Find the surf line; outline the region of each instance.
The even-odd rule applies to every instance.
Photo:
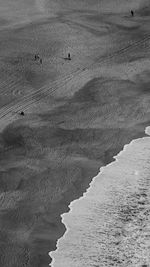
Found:
[[[114,158],[115,160],[105,166],[103,166],[101,167],[99,172],[96,176],[92,178],[92,180],[89,184],[89,186],[83,194],[82,196],[77,199],[73,200],[69,205],[69,211],[65,213],[61,214],[61,221],[65,226],[66,230],[63,236],[58,239],[56,245],[56,250],[52,251],[48,253],[52,260],[49,266],[54,267],[55,267],[55,255],[52,255],[58,252],[57,251],[59,248],[59,244],[60,240],[64,240],[67,234],[70,230],[70,229],[65,222],[65,214],[72,213],[73,211],[73,204],[81,199],[86,197],[86,196],[90,191],[92,187],[92,186],[95,182],[97,178],[98,180],[99,175],[101,175],[108,166],[110,166],[116,162],[120,161],[119,160],[119,157],[126,151],[127,147],[132,145],[133,143],[138,141],[139,140],[143,139],[148,138],[150,137],[150,126],[147,126],[144,131],[147,136],[145,136],[141,138],[133,139],[129,144],[125,144],[123,148],[117,155],[113,156],[113,160]]]

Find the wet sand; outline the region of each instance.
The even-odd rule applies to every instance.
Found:
[[[150,124],[150,91],[149,30],[149,14],[150,8],[138,1],[130,1],[131,8],[136,7],[136,16],[131,18],[129,5],[123,5],[123,1],[118,5],[115,0],[112,8],[113,1],[109,1],[99,9],[97,1],[92,5],[87,1],[76,3],[72,1],[67,6],[67,1],[52,3],[52,8],[48,1],[38,3],[38,7],[30,8],[23,22],[20,25],[20,18],[24,8],[24,1],[19,15],[14,11],[10,12],[10,20],[6,19],[6,14],[0,29],[1,33],[0,42],[0,131],[0,199],[1,203],[0,216],[0,265],[4,267],[18,267],[27,266],[46,267],[51,262],[48,252],[55,249],[57,239],[64,234],[65,228],[61,221],[60,215],[68,210],[68,206],[71,201],[80,197],[87,188],[92,178],[99,172],[99,168],[111,162],[116,154],[122,150],[123,146],[132,140],[144,136],[144,128]],[[43,60],[43,65],[34,60],[35,53],[39,53]],[[64,59],[69,51],[73,60],[69,61]],[[26,116],[21,116],[17,113],[23,110]],[[31,0],[27,2],[30,7]]]

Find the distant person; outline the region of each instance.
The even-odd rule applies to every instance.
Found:
[[[133,18],[134,14],[134,11],[132,9],[131,11],[131,15]]]
[[[24,112],[22,110],[20,113],[21,116],[24,116]]]
[[[68,60],[71,60],[71,56],[69,52],[68,55]]]
[[[42,58],[40,58],[40,64],[42,64]]]
[[[39,59],[40,58],[38,54],[35,54],[35,58],[34,56],[35,60],[35,61]]]

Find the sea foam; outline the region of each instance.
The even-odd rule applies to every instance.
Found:
[[[89,187],[82,197],[71,202],[69,206],[70,211],[61,215],[63,223],[67,229],[63,237],[57,241],[57,250],[49,253],[52,259],[51,267],[100,267],[116,266],[123,267],[149,265],[150,259],[149,245],[150,247],[150,204],[150,179],[149,175],[150,169],[150,137],[148,136],[131,141],[130,145],[125,145],[123,150],[115,157],[115,161],[100,169],[100,173],[92,180]],[[145,133],[150,135],[150,127],[146,127]]]

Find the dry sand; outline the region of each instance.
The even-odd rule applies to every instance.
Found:
[[[90,0],[40,1],[0,0],[0,12],[1,16],[0,27],[0,138],[0,199],[1,203],[0,216],[0,267],[46,267],[51,262],[47,252],[55,249],[56,241],[64,233],[65,228],[61,221],[60,215],[68,210],[69,203],[83,194],[92,179],[98,172],[100,167],[105,165],[112,161],[112,157],[122,150],[123,146],[133,139],[144,136],[144,129],[150,122],[150,36],[149,32],[150,20],[150,8],[149,1],[130,1],[112,0],[106,1]],[[43,65],[34,60],[34,53],[39,53],[43,60]],[[135,8],[135,18],[130,16],[130,8]],[[69,61],[64,59],[69,51],[73,60]],[[23,110],[26,115],[21,117],[18,113]]]

